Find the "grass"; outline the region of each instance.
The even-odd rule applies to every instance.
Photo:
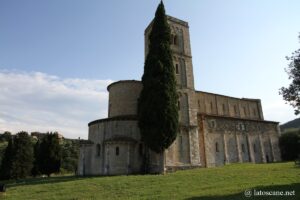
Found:
[[[222,167],[197,169],[183,171],[179,171],[165,175],[142,175],[122,176],[100,177],[86,177],[66,176],[46,178],[28,179],[16,182],[7,182],[7,192],[0,194],[0,199],[9,200],[45,200],[56,199],[79,200],[118,199],[196,199],[213,200],[220,199],[224,200],[251,199],[285,199],[289,200],[294,199],[300,199],[300,168],[295,167],[294,163],[290,162],[288,163],[258,164],[233,164]],[[295,196],[268,196],[245,198],[244,193],[245,189],[254,189],[258,190],[269,191],[295,191]]]

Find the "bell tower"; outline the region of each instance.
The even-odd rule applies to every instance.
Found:
[[[166,16],[171,30],[171,46],[174,68],[179,96],[178,106],[179,108],[179,117],[180,131],[176,140],[167,151],[179,151],[177,158],[168,158],[168,152],[166,158],[167,164],[171,165],[178,162],[184,165],[200,165],[197,124],[197,108],[195,92],[191,49],[188,23],[179,19],[170,16]],[[151,22],[145,30],[144,36],[145,42],[145,59],[148,53],[149,37],[153,22]],[[188,146],[190,149],[184,149],[184,146]],[[178,143],[186,145],[178,145]]]

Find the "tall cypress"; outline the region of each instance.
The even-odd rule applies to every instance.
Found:
[[[8,145],[5,150],[3,159],[2,159],[0,171],[0,179],[4,180],[7,179],[11,179],[12,169],[12,164],[15,154],[14,143],[13,136],[10,136],[9,140],[8,138]]]
[[[142,79],[143,88],[138,103],[138,110],[139,126],[142,138],[142,139],[149,148],[158,153],[162,152],[171,145],[176,138],[178,127],[178,109],[177,105],[178,97],[176,89],[176,81],[174,72],[174,68],[172,60],[172,55],[170,47],[170,40],[171,36],[170,32],[170,28],[167,22],[167,18],[164,7],[163,2],[161,1],[156,11],[152,26],[152,29],[149,38],[149,50],[145,61],[144,72]]]
[[[60,171],[61,164],[62,150],[61,146],[59,143],[58,133],[47,133],[42,139],[41,143],[40,143],[38,160],[39,171],[43,174],[47,174],[48,177],[50,177],[51,173],[55,173]]]
[[[14,150],[15,154],[12,163],[11,173],[11,177],[15,179],[24,178],[25,178],[30,175],[31,175],[31,171],[33,166],[34,157],[33,150],[33,145],[30,137],[27,132],[22,131],[22,132],[17,133],[15,137],[14,138]]]

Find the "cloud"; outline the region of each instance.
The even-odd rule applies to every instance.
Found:
[[[73,138],[87,138],[88,132],[87,124],[96,119],[107,117],[108,94],[106,88],[112,81],[110,80],[67,79],[38,72],[27,72],[0,70],[0,132],[9,131],[15,133],[22,130],[30,132],[35,131],[45,132],[48,131],[58,131],[66,137]]]

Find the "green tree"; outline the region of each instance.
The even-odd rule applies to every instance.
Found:
[[[295,109],[295,113],[297,116],[300,112],[300,64],[300,49],[299,49],[293,53],[291,57],[287,57],[287,60],[291,61],[290,62],[288,67],[286,70],[289,76],[289,79],[292,79],[292,83],[290,84],[288,88],[283,87],[281,88],[279,93],[283,96],[283,99],[291,105]],[[299,34],[299,38],[300,40],[300,36]]]
[[[0,141],[7,141],[8,142],[11,138],[11,133],[9,131],[5,131],[4,133],[0,135]]]
[[[149,52],[146,58],[142,80],[143,88],[138,103],[138,112],[139,126],[142,138],[145,143],[149,148],[158,153],[162,152],[171,145],[176,138],[178,127],[178,109],[177,105],[178,97],[176,89],[176,81],[174,72],[174,68],[172,60],[172,54],[170,48],[170,28],[167,22],[167,18],[164,7],[163,2],[161,2],[156,11],[154,20],[152,25],[152,29],[149,38],[150,43],[149,46]]]
[[[76,173],[78,161],[79,153],[79,146],[78,141],[74,140],[72,140],[64,139],[62,147],[62,159],[61,168],[66,171]]]
[[[51,173],[55,173],[60,171],[61,163],[61,158],[62,150],[61,146],[59,142],[59,138],[57,133],[47,133],[42,139],[42,140],[39,146],[39,155],[37,159],[39,159],[38,164],[39,170],[42,174],[46,174],[49,178],[51,174]]]
[[[298,130],[294,131],[287,132],[281,135],[279,139],[279,144],[281,152],[282,159],[286,161],[289,161],[297,159],[300,155],[300,131]]]
[[[31,171],[33,166],[34,157],[33,150],[33,146],[31,141],[31,137],[29,136],[27,132],[22,131],[22,132],[17,133],[15,137],[14,138],[14,152],[15,154],[12,161],[11,172],[11,177],[15,179],[24,178],[30,175],[31,175]]]
[[[41,159],[40,154],[40,145],[41,141],[39,140],[35,143],[34,148],[34,157],[35,159],[33,165],[32,172],[31,172],[34,177],[40,175],[40,163]]]
[[[5,150],[3,158],[1,162],[0,174],[0,178],[3,180],[12,178],[11,177],[12,163],[14,159],[15,154],[14,149],[14,141],[12,135],[8,142],[8,144]]]

